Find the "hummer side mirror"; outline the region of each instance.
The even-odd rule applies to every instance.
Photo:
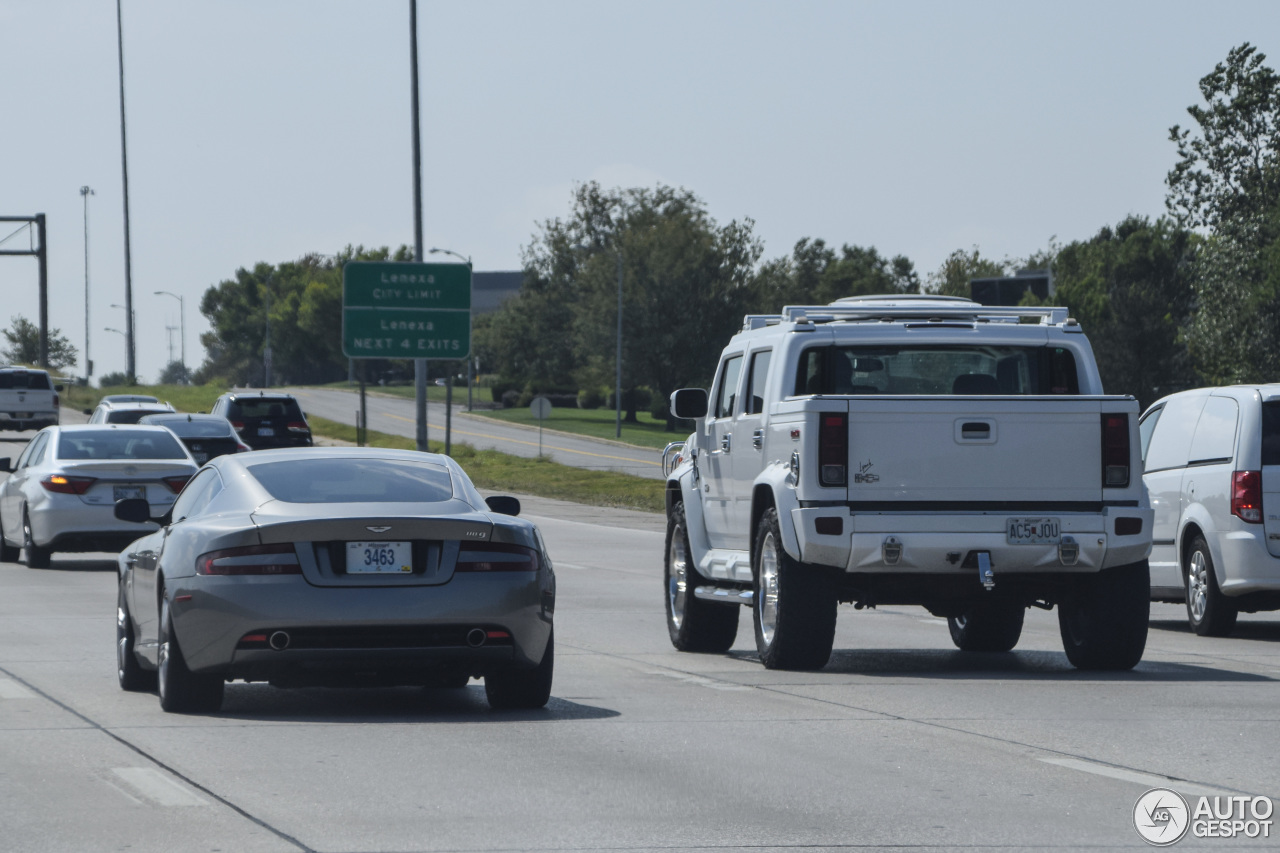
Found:
[[[697,420],[706,417],[708,410],[708,393],[703,389],[697,388],[679,389],[672,393],[670,399],[670,411],[673,416],[680,419]]]

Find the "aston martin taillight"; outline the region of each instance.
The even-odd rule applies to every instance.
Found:
[[[520,545],[501,543],[464,542],[460,545],[455,572],[536,572],[539,567],[538,553],[535,549]]]
[[[280,544],[248,546],[209,552],[196,559],[196,570],[198,574],[228,576],[301,574],[301,569],[293,544]]]

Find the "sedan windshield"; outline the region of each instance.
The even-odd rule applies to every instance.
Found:
[[[88,431],[64,432],[59,435],[57,457],[66,460],[159,459],[185,460],[187,456],[181,445],[171,433],[159,430],[132,430],[105,429]]]
[[[401,502],[426,503],[446,501],[453,497],[452,478],[443,466],[386,459],[312,458],[260,463],[248,466],[251,473],[275,499],[292,503],[334,503]]]

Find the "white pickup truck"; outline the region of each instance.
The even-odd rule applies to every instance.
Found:
[[[59,423],[59,396],[62,386],[53,384],[48,373],[43,370],[18,367],[0,367],[0,430],[17,430],[38,429]]]
[[[668,518],[664,578],[669,638],[682,651],[725,651],[735,641],[740,605],[751,607],[760,659],[770,669],[819,669],[827,664],[833,647],[837,606],[920,605],[948,621],[953,643],[965,651],[1007,651],[1017,645],[1027,607],[1057,608],[1065,655],[1079,669],[1129,669],[1141,659],[1147,635],[1153,515],[1143,489],[1136,400],[1129,396],[1104,396],[1091,346],[1064,308],[990,308],[965,299],[929,295],[845,298],[827,306],[787,306],[780,315],[750,316],[722,353],[711,392],[687,388],[671,394],[672,413],[696,422],[696,432],[664,454]]]

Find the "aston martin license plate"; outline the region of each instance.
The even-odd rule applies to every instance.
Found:
[[[377,542],[347,542],[346,573],[409,573],[413,572],[412,559],[412,543],[405,541],[381,541]]]
[[[1007,523],[1007,542],[1012,545],[1027,544],[1057,544],[1060,540],[1060,520],[1056,518],[1008,518]]]

